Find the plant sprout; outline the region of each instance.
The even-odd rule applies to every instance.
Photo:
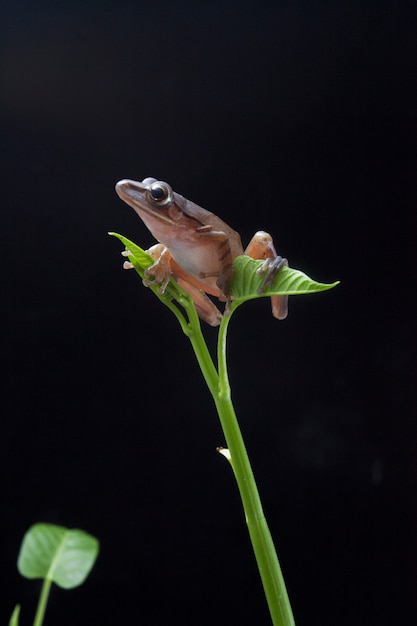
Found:
[[[64,527],[50,524],[39,523],[32,526],[26,533],[23,539],[17,563],[19,572],[25,577],[31,579],[43,579],[42,587],[33,626],[42,626],[49,594],[52,583],[64,589],[74,588],[82,584],[92,569],[99,551],[99,541],[94,537],[81,530],[75,529],[68,529]],[[18,626],[20,611],[20,605],[16,605],[9,622],[9,626]]]
[[[235,258],[231,291],[232,299],[219,327],[217,354],[217,368],[212,359],[202,333],[199,318],[191,297],[172,278],[166,287],[164,293],[160,293],[157,286],[150,287],[155,294],[174,314],[178,320],[184,333],[190,341],[205,380],[215,403],[227,445],[219,450],[230,462],[236,479],[246,517],[246,521],[272,620],[273,626],[296,626],[280,566],[274,545],[263,510],[259,494],[232,402],[226,360],[226,341],[228,326],[234,311],[245,301],[256,298],[274,295],[295,295],[322,292],[335,286],[339,283],[325,284],[316,282],[300,271],[284,266],[280,270],[272,282],[259,294],[259,288],[263,280],[258,271],[264,262],[242,255]],[[141,248],[126,238],[116,233],[108,233],[119,239],[125,246],[125,253],[134,268],[143,280],[145,270],[153,264],[154,260]]]

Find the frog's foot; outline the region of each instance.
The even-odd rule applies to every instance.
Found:
[[[123,265],[123,269],[132,269],[134,268],[133,264],[129,261],[124,261]],[[126,250],[121,252],[122,256],[127,257],[128,257],[132,254],[130,251]]]
[[[142,283],[147,287],[154,287],[159,284],[158,293],[164,294],[166,289],[169,282],[173,276],[172,271],[166,271],[166,268],[162,267],[158,261],[151,266],[143,273],[145,274]]]
[[[173,275],[171,272],[160,272],[157,263],[147,269],[144,273],[143,284],[147,287],[159,285],[158,290],[159,294],[164,294],[167,286],[170,280]]]
[[[273,281],[275,277],[279,271],[283,266],[288,266],[288,260],[280,256],[277,256],[273,258],[267,258],[262,265],[258,268],[257,273],[260,274],[265,274],[264,278],[261,284],[257,290],[258,295],[263,295],[265,288],[269,286]]]
[[[146,251],[155,261],[151,266],[146,269],[144,273],[143,283],[146,287],[159,285],[158,291],[160,294],[164,294],[167,286],[172,276],[174,276],[170,265],[171,256],[167,248],[161,244],[156,244]]]

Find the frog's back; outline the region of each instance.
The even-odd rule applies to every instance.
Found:
[[[225,222],[213,213],[203,208],[191,201],[185,198],[178,193],[174,193],[176,200],[186,214],[191,215],[205,226],[211,225],[214,231],[223,232],[225,233],[229,241],[232,259],[243,254],[243,247],[239,233],[233,229]]]

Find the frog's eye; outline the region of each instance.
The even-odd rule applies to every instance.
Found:
[[[159,205],[163,205],[167,204],[171,201],[172,195],[172,191],[168,184],[159,181],[155,181],[155,182],[151,184],[148,190],[149,199],[154,203],[156,203]]]

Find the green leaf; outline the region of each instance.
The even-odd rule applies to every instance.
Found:
[[[125,237],[117,233],[109,232],[108,234],[117,238],[125,245],[125,250],[129,253],[128,257],[134,268],[143,279],[145,270],[155,263],[155,261],[148,253],[133,242]],[[175,298],[187,296],[186,292],[180,288],[173,278],[168,284],[165,290],[164,294],[159,293],[159,284],[151,285],[150,288],[165,304],[167,300]]]
[[[99,551],[99,543],[96,538],[80,530],[66,528],[50,524],[34,524],[25,535],[21,547],[18,559],[18,570],[25,577],[31,579],[40,578],[49,580],[61,587],[67,589],[75,587],[83,583],[93,566]]]
[[[284,266],[279,270],[271,285],[266,286],[262,293],[258,293],[264,279],[265,275],[257,272],[263,265],[264,261],[257,261],[248,256],[242,255],[234,259],[234,269],[231,290],[236,305],[246,300],[273,295],[296,295],[321,292],[332,288],[339,284],[339,281],[330,284],[320,283],[313,280],[304,273],[298,270]]]
[[[125,246],[126,251],[130,252],[129,257],[130,262],[134,265],[135,269],[143,276],[143,272],[154,263],[154,259],[145,251],[130,240],[123,236],[117,233],[113,232],[109,232],[108,234],[115,237],[121,241]]]
[[[20,611],[20,605],[16,605],[14,610],[9,621],[9,626],[18,626]]]
[[[156,284],[149,287],[154,293],[177,317],[182,327],[184,332],[188,332],[188,326],[182,314],[172,301],[177,301],[182,307],[195,309],[190,295],[183,289],[179,285],[174,279],[171,279],[167,285],[163,293],[160,292],[160,285]],[[149,268],[155,261],[149,254],[130,240],[120,234],[113,232],[109,232],[108,234],[117,238],[125,245],[129,260],[138,274],[143,278],[145,270]],[[192,315],[192,311],[188,312]]]

